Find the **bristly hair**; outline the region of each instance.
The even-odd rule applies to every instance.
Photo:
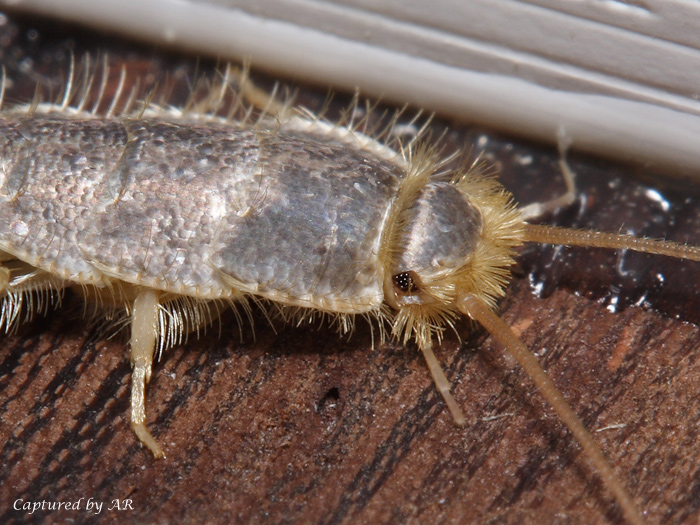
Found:
[[[490,174],[485,174],[486,164],[477,158],[474,162],[455,171],[452,183],[461,190],[481,213],[483,226],[472,256],[463,266],[435,279],[420,291],[435,300],[419,304],[404,305],[393,320],[392,334],[407,343],[413,335],[420,348],[427,347],[434,338],[440,341],[446,327],[454,328],[455,321],[460,315],[458,305],[465,296],[473,295],[495,310],[497,300],[505,295],[505,288],[509,281],[511,267],[514,263],[515,253],[513,249],[523,243],[523,221],[509,193],[502,188]],[[431,163],[428,156],[418,163]]]
[[[76,66],[72,64],[64,91],[55,103],[42,103],[39,93],[31,105],[14,108],[10,111],[41,112],[59,111],[69,116],[86,116],[110,118],[154,117],[233,125],[246,125],[272,132],[281,128],[321,133],[390,161],[406,171],[397,199],[382,235],[384,270],[386,276],[401,247],[400,235],[407,222],[406,210],[429,180],[454,174],[451,181],[467,194],[483,215],[484,225],[482,236],[471,261],[453,275],[435,283],[425,291],[436,299],[434,304],[416,305],[394,312],[387,305],[363,314],[382,341],[387,337],[387,325],[392,336],[405,342],[413,336],[423,344],[435,337],[440,341],[446,327],[452,327],[458,315],[455,304],[459,297],[467,293],[476,295],[492,307],[503,294],[513,256],[511,249],[522,242],[520,217],[508,194],[485,173],[485,163],[479,160],[458,170],[449,169],[457,154],[444,156],[440,140],[429,140],[427,128],[431,117],[422,119],[419,111],[400,124],[407,107],[393,113],[376,115],[376,105],[361,101],[357,93],[339,120],[334,121],[303,108],[292,108],[292,97],[288,95],[281,103],[249,82],[247,69],[228,65],[216,79],[200,79],[193,83],[188,101],[180,108],[168,105],[165,90],[154,90],[139,103],[136,88],[125,94],[126,74],[123,70],[117,88],[112,95],[105,95],[109,69],[106,56],[99,76],[97,68],[87,59],[83,60],[81,76],[76,74]],[[165,301],[159,312],[159,352],[184,341],[186,335],[212,323],[223,304],[182,296]],[[297,324],[323,318],[343,334],[352,334],[356,314],[339,314],[325,311],[266,304],[261,310],[286,321]],[[23,297],[15,295],[13,304],[5,302],[3,316],[6,329],[15,324],[17,308]],[[236,301],[223,301],[242,308],[243,315],[250,318],[250,305],[239,296]],[[408,138],[395,132],[399,124],[415,130]],[[263,98],[266,102],[262,108],[248,101]],[[245,293],[251,303],[268,303]],[[242,322],[242,315],[237,310],[235,316]]]

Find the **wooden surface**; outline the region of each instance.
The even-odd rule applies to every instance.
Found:
[[[126,344],[119,340],[99,340],[79,315],[80,307],[67,299],[67,307],[23,327],[19,334],[0,338],[0,523],[87,521],[95,516],[87,501],[103,503],[99,517],[106,522],[333,523],[617,523],[622,518],[569,435],[512,360],[480,332],[462,324],[463,343],[451,335],[437,351],[469,420],[464,428],[455,428],[416,348],[390,344],[373,346],[369,332],[362,324],[349,341],[323,326],[270,326],[262,316],[256,316],[254,330],[244,325],[242,341],[233,316],[225,317],[220,338],[215,328],[206,337],[170,351],[154,371],[147,398],[150,428],[168,455],[158,462],[137,442],[128,425],[130,371]],[[545,367],[593,433],[651,523],[695,523],[700,517],[700,444],[697,437],[700,411],[699,265],[646,256],[527,246],[500,310],[528,346],[538,350]],[[700,242],[699,190],[686,183],[664,182],[656,172],[637,173],[596,159],[573,158],[581,192],[579,202],[552,217],[555,223]],[[214,65],[131,45],[73,28],[11,18],[0,29],[1,59],[13,83],[10,98],[30,97],[37,81],[57,90],[71,54],[108,52],[111,62],[150,83],[160,76],[185,81]],[[524,204],[560,192],[556,152],[437,118],[434,133],[446,131],[448,148],[481,144],[502,169],[504,181]],[[78,510],[13,510],[16,501],[80,503]],[[300,98],[309,105],[322,104],[327,90],[301,90]],[[664,211],[653,191],[667,197],[670,208]],[[120,499],[123,508],[106,509]]]

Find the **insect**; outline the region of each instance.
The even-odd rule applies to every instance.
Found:
[[[8,147],[4,186],[7,206],[16,206],[4,227],[2,243],[6,294],[2,323],[11,330],[24,314],[23,305],[30,297],[71,287],[90,300],[125,308],[132,325],[132,359],[134,366],[131,421],[138,436],[157,456],[163,452],[145,427],[145,392],[157,340],[166,348],[186,333],[210,323],[220,305],[231,304],[246,312],[245,301],[268,300],[283,308],[283,315],[298,321],[319,311],[334,314],[341,331],[351,329],[352,315],[370,314],[380,332],[387,324],[393,337],[417,342],[456,422],[464,421],[461,410],[449,393],[449,384],[431,350],[433,340],[441,337],[443,328],[462,312],[479,321],[510,348],[523,353],[526,368],[546,390],[552,386],[508,329],[489,312],[496,298],[502,295],[512,257],[511,248],[526,240],[631,248],[697,259],[697,250],[663,243],[587,233],[581,234],[527,225],[495,182],[484,179],[476,168],[447,179],[434,176],[440,165],[435,152],[411,142],[398,151],[350,127],[337,127],[305,115],[280,120],[265,118],[236,125],[194,115],[178,115],[178,122],[169,121],[167,111],[153,121],[146,107],[136,119],[128,110],[117,118],[93,120],[77,111],[72,119],[52,117],[51,108],[37,107],[27,113],[8,114],[4,136],[17,138]],[[106,136],[114,137],[112,165],[129,167],[97,170],[101,179],[84,179],[94,186],[97,213],[78,231],[63,231],[31,227],[29,214],[17,214],[49,185],[30,180],[26,152],[46,145],[47,151],[38,161],[42,176],[55,177],[48,169],[50,156],[85,167],[90,145]],[[225,202],[194,202],[194,210],[217,210],[198,216],[197,220],[217,219],[179,238],[196,244],[177,244],[178,237],[168,233],[167,251],[160,246],[164,230],[174,224],[187,229],[190,222],[174,213],[164,228],[159,222],[164,207],[178,190],[164,179],[152,189],[155,174],[198,181],[194,174],[199,164],[206,164],[206,172],[223,170],[210,165],[232,153],[215,149],[215,144],[234,138],[247,145],[235,159],[245,159],[250,149],[254,158],[235,185],[251,184],[246,192],[218,186],[214,192],[205,187],[196,194],[210,198],[230,192]],[[280,235],[253,244],[277,255],[269,258],[237,251],[240,238],[227,239],[227,221],[249,229],[254,240],[276,232]],[[606,474],[611,472],[567,409],[555,403]],[[82,264],[79,279],[55,262],[72,249],[74,253],[65,257]],[[350,224],[325,216],[332,203],[349,194],[354,196],[335,212]],[[281,190],[272,183],[293,166],[294,180]],[[159,154],[161,159],[179,159],[186,167],[171,173],[166,162],[154,163]],[[278,152],[259,161],[260,141]],[[321,226],[307,239],[289,232],[304,228]],[[624,490],[608,478],[622,505],[626,506]],[[303,198],[310,202],[296,218],[294,206]],[[308,175],[320,184],[293,186]],[[369,165],[359,178],[348,166]],[[173,137],[193,142],[186,153]],[[296,155],[304,155],[305,171],[296,167]],[[336,177],[325,171],[331,168],[348,176]],[[270,269],[253,263],[272,260]],[[291,259],[285,258],[298,247],[303,249]],[[66,196],[58,193],[45,197],[52,200]],[[79,145],[66,154],[66,144]],[[265,215],[285,210],[282,217]],[[625,508],[633,521],[635,509]],[[59,133],[63,142],[50,142]],[[104,156],[90,161],[106,163]],[[202,156],[189,158],[194,149]],[[145,185],[134,192],[133,183]],[[154,200],[138,201],[149,194]],[[349,229],[342,238],[336,232]]]

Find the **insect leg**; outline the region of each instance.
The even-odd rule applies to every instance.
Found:
[[[560,195],[544,202],[536,202],[520,208],[521,216],[525,221],[535,219],[545,214],[567,206],[574,202],[577,193],[575,181],[575,175],[566,161],[566,156],[567,150],[570,145],[570,140],[562,131],[558,134],[559,164],[560,170],[566,187],[566,191]]]
[[[277,99],[277,84],[273,89],[271,93],[256,86],[249,76],[249,67],[246,63],[243,68],[228,65],[224,77],[226,79],[230,76],[234,78],[238,84],[238,90],[241,96],[251,105],[267,115],[275,115],[279,117],[286,116],[290,110],[290,106],[289,102],[285,103]]]
[[[432,350],[432,342],[429,343],[421,348],[423,354],[436,386],[441,394],[451,414],[456,425],[461,426],[465,425],[465,418],[463,412],[455,400],[450,391],[450,384]]]
[[[132,329],[131,338],[132,387],[131,406],[131,426],[141,442],[151,450],[155,457],[164,457],[164,453],[145,425],[145,388],[150,379],[158,330],[159,293],[153,289],[144,288],[139,291],[134,301],[131,325]]]

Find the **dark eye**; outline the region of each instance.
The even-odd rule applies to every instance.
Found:
[[[397,274],[393,276],[393,281],[395,289],[400,293],[404,295],[411,295],[420,292],[419,280],[415,272],[409,271]]]

